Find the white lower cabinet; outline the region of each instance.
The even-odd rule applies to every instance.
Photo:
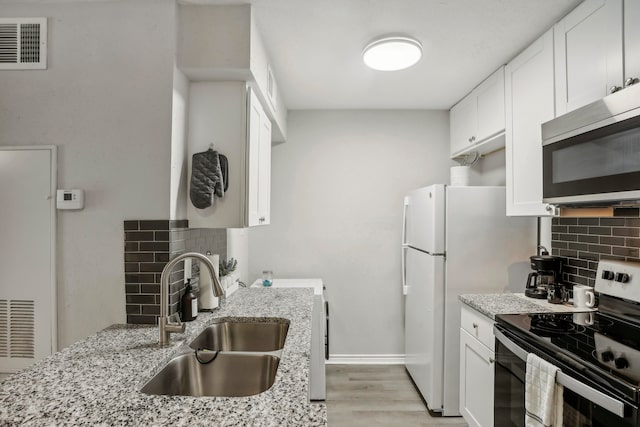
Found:
[[[494,362],[495,358],[493,328],[494,322],[487,317],[468,307],[463,305],[462,310],[460,338],[460,412],[470,427],[478,426],[489,427],[494,426]]]

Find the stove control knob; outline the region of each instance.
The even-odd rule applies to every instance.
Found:
[[[629,363],[626,358],[622,357],[618,357],[620,358],[615,359],[614,364],[615,362],[615,367],[618,369],[622,369],[627,368],[629,367]]]
[[[613,280],[614,278],[614,272],[609,270],[603,270],[602,273],[602,279],[607,280]]]
[[[630,277],[629,274],[625,273],[616,273],[615,276],[615,281],[622,283],[626,283],[628,282]]]
[[[608,350],[601,352],[601,357],[604,362],[609,362],[613,360],[614,359],[614,355],[612,351]]]

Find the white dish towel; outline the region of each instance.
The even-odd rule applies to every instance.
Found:
[[[526,427],[562,427],[563,411],[563,386],[556,382],[556,375],[560,369],[532,353],[528,353],[526,367],[525,400],[525,407],[526,411],[525,422]]]

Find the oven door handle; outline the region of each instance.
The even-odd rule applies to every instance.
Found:
[[[559,371],[556,377],[557,382],[582,397],[583,397],[620,417],[624,417],[624,403],[605,394]],[[527,352],[505,336],[501,331],[494,327],[494,337],[511,352],[520,359],[526,362],[528,354]]]

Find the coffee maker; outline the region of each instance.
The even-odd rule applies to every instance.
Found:
[[[525,296],[538,299],[547,299],[552,303],[561,303],[564,297],[564,286],[561,285],[561,274],[562,262],[561,258],[550,255],[544,246],[539,246],[540,253],[530,257],[531,267],[534,271],[529,273],[527,280],[525,291]]]

